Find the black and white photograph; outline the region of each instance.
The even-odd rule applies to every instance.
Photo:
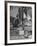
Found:
[[[10,40],[14,40],[21,39],[31,39],[32,37],[32,8],[30,7],[26,7],[20,6],[22,7],[18,6],[10,6]]]
[[[37,3],[32,3],[26,2],[28,3],[24,2],[25,3],[21,2],[20,3],[18,2],[14,3],[16,2],[7,2],[6,7],[5,5],[6,9],[6,13],[8,14],[5,15],[7,20],[6,31],[7,29],[6,34],[6,36],[4,36],[8,38],[4,41],[8,40],[7,41],[8,44],[12,44],[16,43],[14,44],[19,43],[17,44],[22,43],[35,43],[35,36],[36,38],[35,33],[36,32],[35,25],[35,15],[36,17],[35,10],[36,12],[35,5]]]

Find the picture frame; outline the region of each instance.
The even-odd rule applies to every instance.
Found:
[[[14,1],[5,1],[5,45],[13,45],[26,44],[35,44],[36,42],[36,2],[26,2]],[[17,27],[16,25],[17,25],[18,22],[18,25]],[[19,23],[23,23],[22,24],[19,24]],[[14,21],[17,20],[16,22]],[[20,27],[19,25],[21,25]],[[16,16],[17,16],[17,17],[16,18]],[[20,17],[19,18],[19,16],[20,16]],[[21,18],[21,16],[22,16],[22,17]],[[20,20],[19,21],[19,19],[20,19]],[[27,23],[27,24],[26,25],[26,23]],[[24,27],[24,25],[25,25],[25,26]],[[30,26],[29,27],[29,25],[30,25]],[[22,29],[23,29],[23,30],[22,31]]]

